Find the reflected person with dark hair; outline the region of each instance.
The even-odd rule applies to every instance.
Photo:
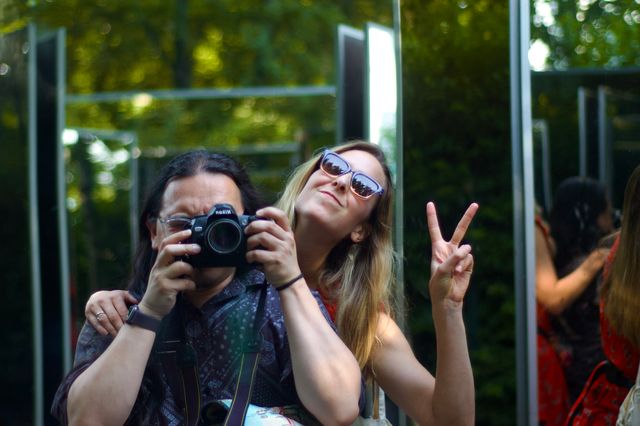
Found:
[[[551,236],[555,245],[554,266],[560,279],[568,278],[576,271],[591,271],[583,275],[581,291],[565,292],[565,299],[556,301],[557,305],[564,306],[564,310],[556,309],[551,319],[555,336],[558,340],[571,404],[576,399],[591,371],[604,357],[600,341],[598,312],[600,272],[608,250],[599,245],[602,239],[613,231],[613,218],[611,204],[604,186],[594,179],[582,177],[573,177],[563,180],[556,190],[549,218]],[[558,282],[557,287],[570,285],[570,280]]]
[[[115,337],[101,335],[87,323],[80,334],[73,369],[60,385],[51,410],[62,423],[131,424],[191,424],[200,411],[189,417],[187,398],[196,398],[196,409],[224,399],[233,399],[242,355],[252,331],[257,334],[260,356],[250,402],[265,407],[301,404],[323,424],[349,424],[357,417],[362,393],[360,372],[355,358],[337,335],[319,297],[304,286],[292,287],[301,277],[295,256],[266,248],[253,255],[252,261],[265,264],[273,254],[282,261],[278,268],[264,267],[265,273],[251,267],[239,268],[234,266],[194,267],[185,256],[198,256],[204,248],[189,241],[192,230],[183,224],[193,222],[191,218],[208,214],[214,205],[227,204],[239,214],[253,214],[259,206],[257,194],[244,169],[234,160],[224,155],[201,150],[180,155],[163,167],[150,189],[141,217],[138,248],[129,289],[137,303]],[[175,386],[177,374],[190,364],[195,368],[195,388]],[[286,232],[288,224],[266,213],[261,227],[273,233]],[[180,343],[175,357],[167,361],[166,354],[176,334]],[[102,309],[92,312],[91,321],[108,317]]]

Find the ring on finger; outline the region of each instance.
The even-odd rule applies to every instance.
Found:
[[[95,316],[96,320],[101,321],[107,315],[102,311],[101,311],[95,314]]]

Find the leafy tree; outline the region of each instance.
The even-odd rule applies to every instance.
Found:
[[[546,66],[552,69],[565,69],[577,67],[599,67],[608,69],[640,65],[640,58],[637,54],[640,48],[640,5],[635,0],[537,0],[532,3],[533,30],[531,39],[543,41],[550,48]]]
[[[551,169],[552,187],[565,178],[579,173],[578,164],[579,119],[578,88],[584,89],[587,97],[585,121],[587,129],[585,140],[587,147],[587,175],[599,179],[598,160],[600,156],[597,148],[599,128],[597,92],[599,87],[606,87],[606,130],[607,140],[612,151],[613,164],[611,194],[615,206],[620,208],[626,180],[634,166],[640,159],[634,150],[628,149],[627,141],[637,139],[639,133],[634,116],[638,114],[640,73],[638,69],[640,45],[640,6],[637,1],[553,0],[538,0],[532,3],[532,39],[548,48],[544,69],[532,74],[533,117],[547,122],[551,152]]]

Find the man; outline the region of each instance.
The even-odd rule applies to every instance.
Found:
[[[279,406],[300,403],[323,424],[351,423],[357,417],[361,388],[360,371],[356,360],[336,334],[319,299],[304,286],[293,284],[302,280],[295,258],[276,271],[271,268],[267,277],[255,268],[227,266],[200,266],[204,248],[191,241],[193,217],[207,215],[215,205],[227,204],[239,215],[254,213],[258,204],[256,192],[243,168],[229,157],[205,151],[194,151],[176,157],[161,170],[150,191],[141,217],[139,243],[129,290],[140,302],[132,307],[127,322],[114,338],[101,335],[85,323],[79,339],[74,367],[58,389],[51,412],[64,423],[133,424],[185,424],[193,397],[192,387],[183,392],[180,384],[189,382],[189,360],[193,360],[200,394],[196,401],[207,407],[219,400],[233,398],[244,347],[257,332],[261,355],[250,401],[259,406]],[[279,249],[258,235],[268,227],[283,227],[279,235],[288,236],[288,225],[267,209],[265,214],[274,220],[255,225],[248,245],[252,260],[266,259]],[[94,312],[98,321],[105,314]],[[258,308],[262,296],[264,307]]]

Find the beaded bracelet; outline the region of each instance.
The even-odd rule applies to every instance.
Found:
[[[283,290],[291,286],[295,283],[302,278],[303,278],[303,274],[301,273],[289,281],[279,286],[275,287],[278,292]]]

